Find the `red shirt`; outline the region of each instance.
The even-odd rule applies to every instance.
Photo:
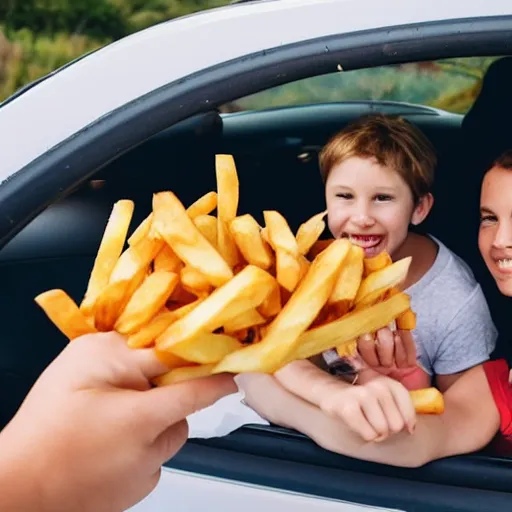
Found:
[[[512,455],[512,385],[509,381],[509,367],[507,362],[503,359],[492,361],[487,361],[483,366],[492,394],[500,415],[500,432],[496,437],[492,444],[492,448],[501,456]]]

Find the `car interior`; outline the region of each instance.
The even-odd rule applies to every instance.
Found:
[[[360,100],[291,106],[236,112],[212,111],[198,115],[169,128],[102,168],[89,182],[73,191],[68,197],[49,207],[0,251],[0,278],[4,292],[0,296],[3,323],[0,359],[0,428],[8,422],[39,375],[66,344],[66,340],[34,302],[34,296],[48,289],[63,288],[78,302],[82,298],[102,234],[113,203],[124,198],[135,200],[135,212],[131,232],[151,210],[152,193],[163,190],[173,190],[186,206],[208,191],[216,189],[214,161],[215,153],[229,153],[234,156],[240,180],[239,214],[252,213],[261,223],[263,209],[276,209],[284,215],[294,231],[302,222],[324,209],[323,185],[318,170],[317,153],[330,136],[361,115],[375,111],[403,116],[424,131],[437,149],[439,162],[434,188],[435,206],[421,230],[432,234],[466,260],[482,284],[500,334],[496,355],[507,355],[506,339],[512,339],[510,324],[506,322],[505,309],[510,303],[498,293],[479,256],[476,243],[478,220],[478,194],[483,169],[501,151],[507,147],[510,130],[506,123],[512,113],[512,100],[508,86],[512,78],[512,56],[495,60],[488,70],[476,101],[465,115],[456,115],[426,106],[400,102]]]

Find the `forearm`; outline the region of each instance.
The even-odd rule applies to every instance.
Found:
[[[41,475],[37,475],[38,470],[37,466],[38,462],[32,458],[29,443],[23,443],[21,438],[7,426],[0,434],[0,510],[8,510],[14,512],[29,511],[42,512],[50,509],[45,508],[42,489],[40,485]]]

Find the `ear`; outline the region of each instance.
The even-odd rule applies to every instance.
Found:
[[[422,223],[431,211],[434,201],[434,199],[431,193],[428,193],[421,198],[418,202],[413,211],[411,219],[411,223],[414,225],[418,225]]]

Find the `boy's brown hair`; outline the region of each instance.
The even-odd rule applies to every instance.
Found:
[[[350,157],[373,158],[381,165],[395,170],[404,180],[412,192],[415,203],[423,196],[431,191],[437,159],[434,147],[422,132],[412,124],[400,117],[380,114],[372,114],[362,117],[351,123],[329,140],[320,153],[319,158],[320,171],[322,178],[325,183],[332,168]]]
[[[510,149],[505,151],[496,159],[491,167],[498,167],[509,170],[512,170],[512,149]]]

